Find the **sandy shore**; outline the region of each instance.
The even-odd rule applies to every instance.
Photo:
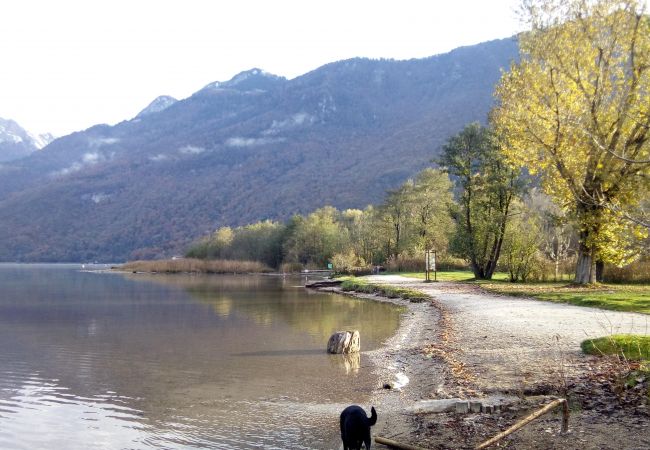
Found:
[[[612,393],[606,379],[612,372],[611,364],[598,358],[583,356],[578,345],[583,339],[617,333],[650,334],[650,315],[614,312],[487,294],[476,287],[454,283],[429,283],[397,276],[368,277],[371,282],[403,286],[424,292],[431,297],[430,301],[418,303],[367,295],[359,296],[404,305],[407,309],[397,334],[381,349],[368,353],[378,368],[376,375],[380,382],[372,397],[380,417],[373,434],[426,448],[471,448],[552,399],[567,394],[572,404],[571,433],[559,435],[560,421],[557,415],[549,414],[504,440],[513,448],[614,449],[650,448],[650,419],[647,402],[629,401],[629,394]],[[498,404],[504,406],[500,414],[433,412],[445,399],[468,399],[481,401],[486,405]],[[597,387],[590,385],[594,377],[603,379]],[[385,389],[386,383],[398,389]]]

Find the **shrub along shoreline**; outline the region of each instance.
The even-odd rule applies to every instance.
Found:
[[[372,283],[356,278],[348,278],[343,281],[341,285],[341,290],[347,292],[355,292],[378,295],[383,297],[392,298],[401,298],[415,303],[416,302],[426,301],[429,297],[421,292],[416,290],[409,289],[387,285]]]
[[[253,261],[213,260],[208,260],[189,258],[183,258],[181,259],[176,259],[145,261],[132,261],[115,267],[116,270],[132,272],[161,273],[194,273],[217,274],[230,274],[267,273],[274,272],[271,268],[261,262]]]

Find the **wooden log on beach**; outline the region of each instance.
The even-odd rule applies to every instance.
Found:
[[[475,447],[476,450],[480,450],[489,447],[510,434],[514,432],[560,405],[563,406],[563,419],[561,429],[563,434],[568,432],[569,412],[568,404],[566,399],[556,399],[539,410],[529,415],[501,433]]]
[[[352,331],[337,331],[329,338],[327,346],[327,352],[334,354],[342,354],[360,352],[360,335],[358,330],[354,330]]]
[[[424,448],[402,443],[389,439],[378,436],[376,435],[375,440],[376,443],[403,450],[426,450]]]

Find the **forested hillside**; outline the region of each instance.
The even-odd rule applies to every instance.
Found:
[[[423,59],[405,61],[354,59],[329,64],[291,81],[256,69],[241,73],[228,82],[212,83],[185,100],[163,102],[130,120],[112,126],[100,125],[59,139],[29,157],[0,166],[0,261],[120,261],[128,259],[160,257],[182,252],[193,239],[226,225],[240,225],[263,219],[285,219],[296,213],[306,213],[326,204],[341,208],[360,208],[381,200],[387,188],[395,187],[426,166],[437,155],[443,142],[471,121],[484,121],[493,103],[492,92],[501,72],[518,54],[515,40],[494,41]]]

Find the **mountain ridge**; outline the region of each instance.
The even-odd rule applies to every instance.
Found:
[[[501,72],[517,55],[516,41],[509,39],[460,48],[444,55],[401,61],[355,58],[328,64],[291,80],[251,68],[208,90],[209,85],[155,113],[120,122],[114,126],[100,125],[59,138],[39,152],[0,168],[0,235],[13,237],[0,239],[0,260],[41,261],[119,260],[168,256],[182,251],[191,240],[223,225],[237,225],[266,218],[282,220],[326,204],[341,208],[362,207],[381,199],[385,190],[397,185],[427,165],[444,141],[469,121],[483,121],[492,104],[492,90]],[[233,85],[228,82],[245,73],[249,74]]]
[[[34,152],[40,150],[54,140],[54,136],[50,133],[38,134],[31,133],[19,125],[15,120],[0,118],[0,163],[7,162],[25,157]]]
[[[136,115],[136,119],[150,114],[154,114],[162,111],[166,109],[171,106],[179,100],[167,95],[161,95],[156,98],[146,107],[142,110]]]

